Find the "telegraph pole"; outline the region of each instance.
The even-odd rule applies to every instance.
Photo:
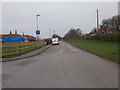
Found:
[[[51,37],[51,28],[50,30],[50,39]]]
[[[99,31],[99,13],[97,8],[97,31]]]

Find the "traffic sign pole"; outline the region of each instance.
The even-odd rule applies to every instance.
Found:
[[[39,47],[39,40],[40,30],[38,30],[38,16],[40,16],[38,13],[36,16],[37,25],[37,29],[36,32],[38,43],[38,49]]]

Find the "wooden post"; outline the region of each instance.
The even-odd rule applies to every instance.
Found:
[[[24,44],[22,42],[22,54],[23,52],[23,46]]]
[[[19,48],[17,43],[16,45],[16,52],[18,56],[19,54]]]

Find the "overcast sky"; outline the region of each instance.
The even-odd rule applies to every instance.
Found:
[[[34,35],[35,37],[36,25],[36,15],[38,14],[42,15],[39,18],[39,28],[41,31],[41,38],[50,37],[50,28],[53,34],[54,30],[55,30],[56,34],[60,34],[58,35],[63,36],[72,28],[79,28],[85,33],[89,33],[95,26],[96,28],[96,10],[99,9],[99,14],[100,24],[103,19],[111,18],[113,16],[118,14],[118,3],[116,2],[74,2],[76,3],[68,2],[56,2],[58,3],[52,2],[30,2],[32,3],[28,2],[16,2],[18,3],[12,2],[4,2],[2,5],[2,33],[9,33],[10,29],[14,34],[15,29],[16,30],[21,34],[24,32],[25,34]]]

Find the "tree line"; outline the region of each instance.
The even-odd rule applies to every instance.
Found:
[[[67,32],[63,38],[64,40],[75,39],[92,39],[96,40],[109,41],[118,41],[118,34],[116,32],[119,32],[120,30],[120,15],[116,15],[116,16],[111,17],[113,18],[104,19],[100,25],[99,24],[99,28],[97,31],[97,28],[93,28],[89,34],[82,34],[82,30],[78,28],[77,29],[73,29],[73,28],[68,31],[68,34]],[[114,32],[115,31],[115,33],[105,33],[104,34],[99,31],[103,31],[101,30],[107,30],[108,31],[109,30]],[[95,36],[90,35],[92,34]]]
[[[68,33],[66,33],[63,39],[67,40],[70,39],[77,39],[81,37],[82,36],[82,32],[81,29],[77,28],[78,29],[72,29],[74,28],[70,29]]]
[[[116,16],[111,17],[113,18],[104,19],[100,25],[99,24],[99,29],[97,31],[97,28],[93,28],[92,32],[97,32],[103,30],[113,30],[120,31],[120,15],[116,15]]]

